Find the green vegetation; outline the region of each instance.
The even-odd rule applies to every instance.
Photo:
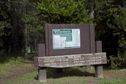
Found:
[[[9,80],[5,83],[8,84],[91,84],[89,83],[96,84],[125,84],[126,82],[126,80],[124,79],[119,79],[115,80],[117,79],[111,80],[100,80],[100,83],[99,81],[98,83],[99,80],[96,79],[97,83],[96,83],[93,81],[91,81],[95,79],[93,78],[89,78],[88,76],[88,79],[85,79],[85,77],[66,77],[54,79],[53,78],[49,78],[46,83],[42,83],[36,80],[33,81],[33,78],[31,78],[35,76],[35,73],[31,73],[33,74],[28,74],[22,77],[18,78],[13,81],[14,80]]]
[[[35,56],[37,52],[37,44],[45,42],[44,35],[44,27],[46,23],[52,23],[59,24],[63,23],[63,24],[67,23],[67,24],[71,23],[78,24],[95,24],[96,26],[96,40],[102,40],[103,44],[103,51],[107,52],[108,59],[109,65],[107,66],[110,66],[115,69],[124,68],[126,67],[126,23],[125,25],[126,19],[126,0],[0,0],[0,84],[42,84],[37,81],[38,80],[33,80],[36,75],[36,71],[32,64],[28,64],[32,62],[26,61],[29,60],[33,60],[33,56]],[[65,69],[65,71],[64,75],[62,74],[54,76],[55,73],[52,73],[52,68],[49,72],[49,77],[47,84],[85,84],[89,83],[102,84],[125,84],[126,82],[124,78],[126,78],[126,76],[124,76],[126,71],[119,71],[118,74],[114,71],[105,71],[105,79],[100,80],[93,77],[83,77],[85,76],[81,75],[85,73],[85,68],[75,67],[76,68],[71,68]]]
[[[5,60],[7,61],[3,63],[0,63],[0,75],[6,75],[10,69],[17,67],[19,65],[24,65],[25,67],[26,63],[23,62],[25,62],[24,59],[25,58],[19,57],[16,58],[12,57],[14,58],[9,58],[9,60]],[[2,60],[1,59],[1,61],[2,61]],[[7,59],[8,59],[8,58],[7,58]]]
[[[92,21],[91,17],[90,16],[89,10],[86,7],[86,0],[78,0],[80,1],[74,0],[61,0],[63,1],[55,0],[52,1],[48,0],[41,0],[41,1],[37,3],[37,8],[39,12],[40,10],[40,14],[41,18],[43,18],[44,21],[48,23],[61,23],[59,24],[64,23],[83,23],[81,24],[86,23],[91,23]]]
[[[33,84],[31,83],[36,84],[86,84],[85,81],[84,79],[83,81],[83,77],[66,77],[60,78],[54,79],[56,78],[50,78],[46,81],[49,81],[46,83],[42,83],[36,80],[32,80],[34,79],[32,78],[36,76],[36,73],[35,72],[25,75],[22,77],[15,79],[15,81],[11,80],[9,80],[5,83],[7,84]],[[10,82],[11,82],[12,83],[10,83]]]
[[[0,64],[3,66],[7,66],[3,68],[2,67],[2,72],[0,72],[0,84],[125,84],[126,82],[125,78],[126,76],[126,71],[125,69],[121,70],[104,70],[104,77],[106,77],[102,79],[98,79],[93,76],[94,75],[93,72],[94,74],[94,69],[90,67],[79,67],[65,68],[63,73],[57,74],[55,71],[55,69],[52,69],[48,68],[48,73],[47,71],[48,76],[46,77],[48,77],[47,82],[42,83],[40,82],[36,79],[37,75],[37,71],[32,64],[24,63],[24,60],[23,62],[16,60],[18,61],[13,61],[3,64],[4,65]],[[3,71],[6,71],[4,74]]]
[[[126,19],[125,0],[106,0],[102,1],[98,0],[61,0],[63,1],[55,0],[19,0],[1,0],[0,3],[0,55],[4,56],[5,52],[7,54],[22,54],[28,57],[28,53],[36,54],[37,49],[36,47],[38,43],[40,43],[45,42],[44,35],[44,25],[47,23],[54,23],[59,24],[63,23],[63,24],[67,23],[84,24],[95,24],[96,26],[96,40],[102,40],[103,44],[103,51],[107,52],[108,60],[113,67],[116,68],[119,66],[124,67],[126,63],[124,59],[126,59],[126,48],[125,50],[126,42],[126,24],[125,26]]]
[[[99,83],[97,84],[125,84],[126,83],[126,79],[115,79],[113,80],[103,80]]]
[[[124,5],[125,7],[125,0],[103,0],[105,1],[96,0],[95,15],[94,14],[95,18],[96,28],[97,35],[97,39],[98,39],[102,40],[103,44],[103,51],[107,52],[108,58],[109,59],[111,60],[108,62],[111,62],[112,67],[117,68],[118,66],[122,66],[125,65],[125,61],[122,60],[126,60],[126,53],[125,49],[126,43],[126,36],[125,38],[126,30],[126,26],[124,22],[126,21],[126,11]],[[122,1],[124,2],[121,2]]]
[[[47,23],[52,23],[59,24],[63,23],[63,24],[67,23],[84,24],[95,24],[96,26],[96,40],[102,40],[103,44],[103,51],[107,52],[108,60],[109,64],[113,67],[116,68],[122,66],[120,67],[125,67],[126,63],[125,61],[126,59],[126,47],[125,49],[126,43],[126,24],[125,26],[126,19],[125,0],[106,0],[102,1],[98,0],[61,0],[63,1],[55,0],[19,0],[1,0],[0,3],[0,55],[4,57],[5,56],[9,54],[20,54],[25,55],[27,59],[28,58],[30,58],[26,56],[30,56],[29,53],[32,54],[31,57],[38,52],[36,47],[38,43],[40,43],[45,42],[44,35],[44,25]]]
[[[77,76],[73,77],[69,77],[55,78],[57,79],[53,78],[50,78],[46,81],[48,82],[42,83],[37,80],[33,80],[33,77],[37,75],[36,74],[34,71],[33,73],[27,74],[21,77],[17,78],[14,80],[10,80],[6,81],[6,84],[91,84],[89,83],[94,84],[125,84],[126,82],[126,80],[125,79],[121,79],[107,80],[106,79],[100,80],[90,77],[86,77],[88,78],[84,77],[75,77]]]

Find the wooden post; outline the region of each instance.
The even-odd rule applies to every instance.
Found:
[[[46,77],[47,79],[46,72],[47,74],[46,69],[47,68],[42,67],[38,67],[38,80],[41,82],[46,82]],[[40,57],[45,56],[45,44],[39,44],[38,47],[38,56]]]
[[[95,76],[98,78],[103,78],[103,66],[101,65],[96,65],[95,68]]]
[[[98,78],[103,78],[103,66],[101,65],[95,65],[95,76]],[[97,54],[98,52],[102,52],[102,42],[101,41],[97,41],[96,44],[96,50]]]
[[[46,73],[46,69],[47,68],[39,67],[38,72],[38,80],[41,82],[46,82],[47,80],[46,81],[47,76]]]

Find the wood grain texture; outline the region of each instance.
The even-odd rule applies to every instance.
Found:
[[[80,54],[66,55],[55,56],[51,56],[37,57],[38,65],[40,67],[47,67],[62,68],[67,67],[78,66],[91,65],[106,64],[107,63],[106,54],[107,53],[91,53],[89,54]]]

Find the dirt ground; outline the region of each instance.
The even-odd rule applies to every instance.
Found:
[[[9,80],[16,79],[16,78],[21,76],[27,73],[33,72],[34,70],[34,66],[30,64],[25,65],[27,64],[23,65],[21,65],[12,67],[8,72],[7,70],[7,73],[3,75],[0,76],[0,84],[2,84],[4,81]]]

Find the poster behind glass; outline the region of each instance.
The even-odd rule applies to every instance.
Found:
[[[80,48],[80,29],[73,29],[68,28],[64,29],[52,29],[52,33],[53,45],[53,49],[67,49],[76,48]]]

